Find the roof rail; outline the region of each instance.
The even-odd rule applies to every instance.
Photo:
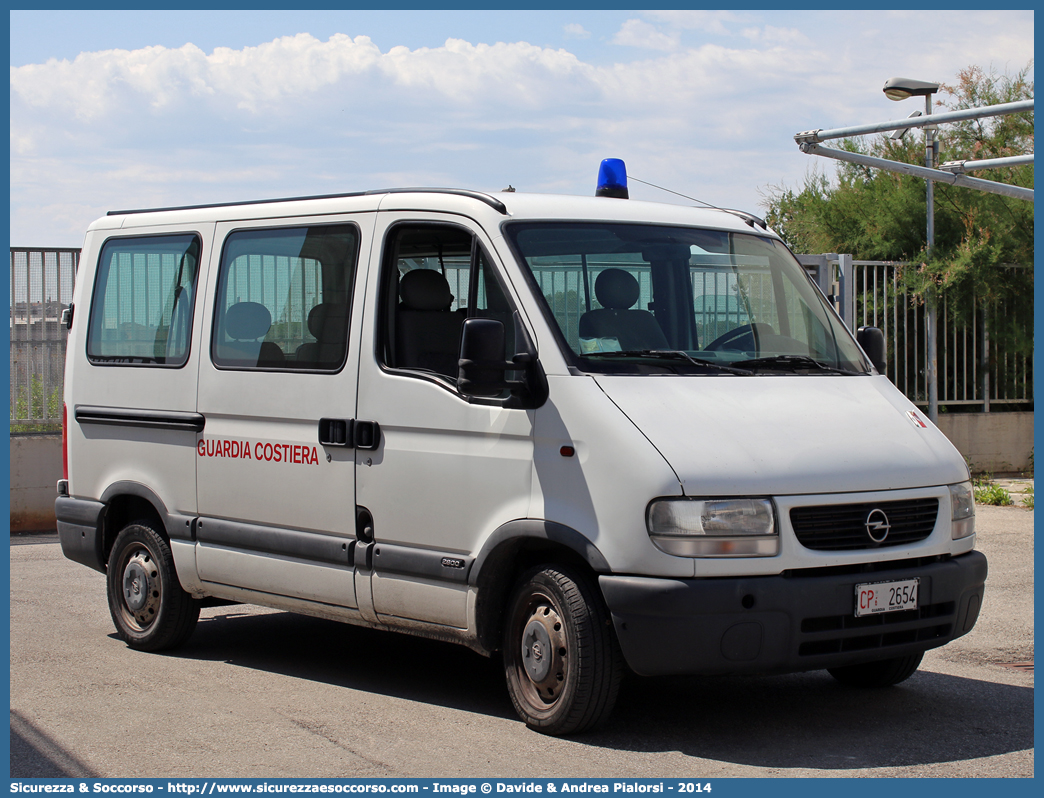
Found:
[[[464,189],[415,187],[371,190],[337,194],[317,195],[219,203],[139,209],[111,210],[107,212],[106,216],[127,215],[158,212],[205,209],[302,201],[345,198],[384,194],[419,193],[430,193],[447,194],[467,197],[478,200],[488,205],[501,214],[507,215],[507,208],[501,201],[488,194]]]

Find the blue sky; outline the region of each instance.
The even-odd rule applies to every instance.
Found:
[[[898,75],[946,83],[971,63],[1012,74],[1033,60],[1033,11],[476,11],[63,11],[11,11],[11,244],[78,247],[87,224],[107,210],[351,191],[400,185],[446,185],[496,191],[510,184],[523,191],[591,194],[600,158],[623,157],[632,176],[718,205],[760,212],[771,186],[797,186],[810,168],[833,173],[833,166],[801,153],[792,140],[795,132],[905,117],[914,107],[888,101],[880,91],[885,79]],[[679,203],[675,196],[632,182],[632,197]]]

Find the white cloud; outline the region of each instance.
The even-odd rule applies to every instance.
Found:
[[[801,31],[795,28],[782,28],[769,25],[761,27],[744,28],[741,33],[744,37],[756,42],[763,42],[769,44],[788,44],[803,45],[810,44],[808,37]]]
[[[411,99],[431,99],[432,93],[458,107],[500,96],[505,101],[526,103],[592,70],[570,53],[522,43],[485,45],[450,38],[443,47],[412,50],[398,46],[383,54],[368,37],[334,36],[324,43],[305,33],[241,50],[218,48],[209,56],[191,44],[176,50],[156,47],[133,51],[114,50],[80,55],[74,62],[56,61],[10,69],[12,98],[30,107],[74,115],[83,122],[142,112],[143,106],[153,116],[200,109],[200,103],[225,116],[231,108],[259,116],[295,104],[312,104],[317,97],[335,95],[346,108],[361,100],[387,100],[389,86],[413,92]]]
[[[593,64],[568,51],[518,42],[484,44],[449,38],[441,47],[381,50],[367,36],[333,36],[325,42],[304,33],[237,50],[219,49],[208,55],[194,45],[86,52],[77,58],[10,69],[11,230],[19,244],[77,245],[88,222],[108,209],[336,192],[398,185],[458,185],[495,191],[510,183],[522,190],[590,192],[599,159],[622,156],[636,176],[718,204],[756,210],[759,186],[799,182],[813,160],[799,152],[792,139],[794,132],[904,116],[879,91],[891,73],[946,81],[971,62],[1014,72],[1033,58],[1032,26],[1023,17],[956,15],[935,31],[940,47],[916,47],[917,30],[884,26],[876,35],[860,23],[872,17],[852,11],[830,17],[832,28],[814,28],[804,22],[820,15],[760,18],[675,13],[675,21],[656,15],[669,29],[632,19],[622,29],[646,50],[616,50],[618,62]],[[745,26],[751,34],[689,47],[679,32],[696,23]],[[670,195],[636,187],[634,194],[671,201]]]
[[[654,10],[644,12],[647,17],[664,22],[681,29],[695,30],[718,35],[730,35],[730,31],[726,24],[743,22],[751,18],[749,14],[738,14],[734,12],[705,10]]]
[[[664,51],[669,51],[677,49],[679,45],[679,38],[677,34],[671,35],[665,34],[649,23],[635,19],[630,19],[623,24],[611,41],[613,44]]]
[[[583,25],[576,23],[569,23],[562,28],[568,38],[586,39],[590,38],[591,33],[583,27]]]
[[[816,56],[792,60],[777,51],[740,50],[708,45],[639,61],[596,67],[565,51],[520,43],[485,45],[450,39],[440,48],[395,48],[383,54],[366,38],[335,37],[325,43],[303,34],[236,51],[220,49],[208,56],[194,46],[88,53],[71,62],[50,62],[11,70],[12,230],[33,223],[34,209],[58,207],[55,193],[89,197],[97,212],[83,217],[80,228],[106,209],[343,191],[394,184],[515,185],[523,189],[562,190],[593,179],[586,174],[607,154],[629,155],[655,163],[672,158],[686,170],[713,171],[686,152],[697,140],[726,148],[765,127],[766,114],[787,133],[781,101],[736,105],[736,100],[749,95],[750,75],[805,75],[817,68]]]

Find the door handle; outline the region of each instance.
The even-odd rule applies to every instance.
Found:
[[[354,420],[348,419],[321,418],[318,424],[318,439],[320,444],[324,446],[341,447],[352,447],[352,433]]]
[[[356,420],[354,424],[354,434],[353,436],[355,449],[373,450],[378,448],[380,441],[380,428],[378,423],[374,421],[370,421]]]
[[[346,419],[321,418],[318,425],[318,439],[320,444],[324,446],[370,450],[378,448],[380,441],[380,428],[378,422]]]

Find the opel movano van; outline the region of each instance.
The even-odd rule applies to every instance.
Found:
[[[459,643],[502,660],[508,690],[520,717],[534,730],[560,735],[589,729],[610,715],[626,667],[642,675],[776,673],[825,669],[841,682],[860,687],[895,685],[915,672],[924,652],[966,634],[977,620],[988,566],[975,546],[973,493],[965,460],[883,374],[883,337],[870,327],[853,336],[780,238],[748,214],[630,201],[613,181],[589,198],[414,188],[239,204],[109,212],[86,232],[69,324],[64,427],[66,470],[55,506],[64,555],[106,574],[108,603],[118,635],[134,650],[167,650],[185,642],[207,603],[242,602]]]

